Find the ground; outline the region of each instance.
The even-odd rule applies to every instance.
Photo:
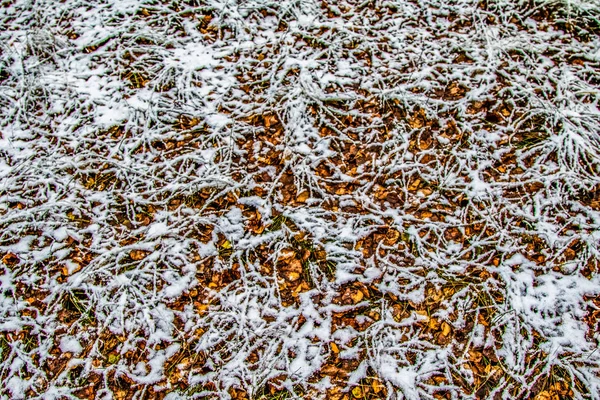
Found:
[[[440,0],[388,1],[236,0],[2,0],[0,13],[0,399],[441,399],[599,399],[600,237],[600,5],[599,0]]]

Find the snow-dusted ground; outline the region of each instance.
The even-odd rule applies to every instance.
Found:
[[[598,1],[391,1],[75,0],[7,0],[0,3],[0,263],[0,399],[129,398],[259,398],[263,396],[401,398],[544,398],[554,396],[600,399],[597,318],[600,314],[599,248],[600,230],[600,53]]]

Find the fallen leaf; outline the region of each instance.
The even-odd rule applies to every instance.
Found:
[[[297,195],[296,200],[299,203],[305,203],[308,198],[309,198],[309,194],[308,191],[304,191]]]
[[[266,128],[270,128],[271,125],[275,125],[278,121],[277,117],[273,115],[269,115],[264,117],[264,121],[265,125]]]
[[[284,261],[293,258],[295,255],[295,251],[291,249],[287,248],[282,250],[281,250],[278,255],[278,261]]]
[[[291,282],[297,281],[300,277],[300,274],[296,272],[292,271],[291,271],[287,273],[287,279]]]
[[[303,281],[293,290],[292,295],[293,297],[297,297],[301,292],[311,289],[305,281]]]
[[[435,331],[436,331],[439,329],[440,325],[440,323],[438,319],[436,318],[430,318],[429,322],[428,323],[429,328]]]
[[[297,272],[299,273],[303,271],[302,263],[301,261],[297,259],[293,259],[288,265],[287,268],[292,271]]]
[[[147,256],[148,252],[141,250],[132,250],[129,255],[130,255],[130,258],[135,261],[139,261],[143,259]]]
[[[551,395],[550,392],[546,391],[542,391],[535,396],[534,400],[553,400]]]
[[[396,243],[398,240],[400,236],[400,232],[395,229],[389,229],[386,235],[384,242],[386,245],[390,246]]]
[[[449,335],[451,331],[451,327],[450,326],[447,322],[443,322],[441,326],[442,328],[442,335],[447,336]]]
[[[426,197],[432,194],[434,192],[429,188],[425,188],[417,191],[417,194],[423,197]]]
[[[331,350],[336,354],[338,354],[339,353],[339,349],[337,345],[333,342],[331,342],[330,345]]]
[[[408,190],[413,191],[417,190],[421,182],[420,179],[417,179],[411,183],[408,188]]]
[[[16,255],[12,253],[8,253],[2,258],[2,262],[6,265],[14,265],[18,263],[19,261],[19,257]]]
[[[371,385],[375,394],[379,393],[380,392],[385,388],[381,382],[377,380],[374,379]]]
[[[358,291],[351,293],[350,297],[355,304],[359,302],[363,299],[364,295],[363,294],[360,290],[356,290]]]
[[[353,389],[352,390],[352,394],[355,398],[359,398],[363,397],[363,392],[362,388],[357,386]]]
[[[427,311],[425,310],[415,310],[415,313],[421,316],[426,318],[425,321],[428,322],[429,320],[429,315]]]

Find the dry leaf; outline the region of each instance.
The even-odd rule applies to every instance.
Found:
[[[270,116],[265,116],[264,119],[265,126],[266,128],[270,128],[271,125],[275,125],[278,121],[277,117],[273,115],[268,115]]]
[[[302,263],[301,261],[297,259],[292,259],[294,260],[290,261],[287,267],[289,270],[294,271],[299,273],[303,271]]]
[[[294,297],[296,297],[303,291],[309,290],[310,288],[308,285],[305,281],[303,281],[293,290],[292,295]]]
[[[278,260],[280,261],[284,261],[293,258],[295,255],[295,251],[291,249],[287,248],[288,249],[284,249],[278,253]]]
[[[363,299],[364,296],[363,293],[359,290],[356,291],[350,294],[350,296],[352,300],[355,304],[359,302]]]
[[[385,388],[380,381],[374,379],[371,385],[375,394],[379,393],[380,392]]]
[[[469,360],[475,363],[480,363],[483,357],[483,354],[480,352],[476,350],[469,350],[468,355],[469,353]]]
[[[62,274],[66,276],[72,275],[82,269],[82,265],[78,263],[74,263],[74,262],[67,266],[63,266],[62,269]]]
[[[2,262],[6,265],[13,265],[18,263],[19,261],[19,257],[16,255],[12,253],[8,253],[2,258]]]
[[[421,316],[425,317],[427,322],[429,321],[429,316],[427,311],[425,310],[415,310],[415,313]]]
[[[337,345],[333,342],[331,342],[330,345],[331,350],[336,354],[338,354],[339,353],[339,349]]]
[[[130,258],[135,261],[139,261],[143,259],[147,256],[148,252],[141,250],[132,250],[129,255],[130,255]]]
[[[447,322],[443,322],[441,326],[442,328],[442,334],[443,336],[447,336],[449,335],[451,331],[451,327],[450,326]]]
[[[547,391],[543,391],[541,392],[535,396],[534,400],[553,400],[551,393]]]
[[[194,305],[198,313],[199,314],[203,314],[209,309],[209,305],[207,304],[203,304],[198,302],[194,302]]]
[[[400,232],[395,229],[389,229],[386,235],[384,242],[386,245],[390,246],[396,243],[398,240],[400,236]]]
[[[429,328],[435,331],[436,331],[439,329],[440,325],[440,323],[438,319],[436,318],[430,318],[429,322],[428,323]]]
[[[480,324],[487,327],[489,324],[483,316],[484,315],[479,314],[477,319],[479,324]]]
[[[296,272],[292,271],[291,271],[287,273],[287,279],[291,282],[297,281],[300,277],[300,274]]]
[[[305,203],[308,198],[309,198],[309,194],[308,191],[303,191],[296,197],[296,201],[299,203]]]
[[[425,188],[417,191],[417,194],[423,197],[426,197],[432,194],[434,192],[429,188]]]
[[[417,190],[421,182],[420,179],[417,179],[411,183],[408,188],[408,190],[413,191]]]
[[[353,389],[352,390],[352,395],[356,398],[362,398],[363,396],[363,392],[362,388],[357,386]]]

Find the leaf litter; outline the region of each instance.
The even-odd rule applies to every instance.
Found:
[[[220,0],[36,1],[14,0],[1,3],[0,92],[0,268],[0,397],[6,399],[195,399],[375,398],[438,399],[474,398],[596,399],[600,393],[598,339],[600,288],[598,279],[600,158],[599,65],[600,4],[595,0],[562,1],[470,0],[436,1],[224,1]]]

